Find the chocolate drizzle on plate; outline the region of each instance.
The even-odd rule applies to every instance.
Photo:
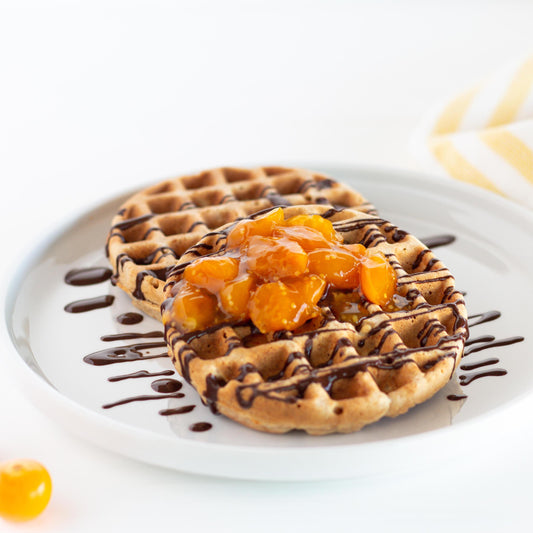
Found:
[[[159,331],[151,331],[153,332],[142,333],[132,332],[104,335],[99,338],[103,341],[108,342],[118,340],[123,340],[145,338],[163,338],[163,332]]]
[[[82,313],[102,308],[108,307],[112,305],[114,301],[114,296],[110,295],[103,295],[97,297],[79,300],[67,304],[64,308],[65,311],[71,313]]]
[[[212,428],[212,424],[211,424],[207,422],[200,422],[192,424],[189,428],[190,430],[194,432],[203,432],[208,430]]]
[[[164,399],[169,398],[182,398],[186,395],[179,393],[168,394],[148,395],[142,395],[131,397],[125,398],[115,402],[103,405],[102,408],[107,409],[130,403],[135,402],[147,401]]]
[[[493,370],[485,371],[467,375],[459,375],[459,383],[462,387],[470,384],[475,380],[483,377],[498,376],[503,376],[507,374],[507,371],[503,369],[497,369]]]
[[[154,391],[160,393],[171,393],[179,391],[183,386],[181,382],[175,379],[169,378],[167,379],[159,379],[152,382],[151,386]]]
[[[183,385],[180,381],[165,376],[172,376],[176,372],[170,369],[156,372],[141,370],[108,377],[108,381],[113,383],[133,379],[153,377],[161,377],[151,382],[151,388],[158,394],[152,395],[144,394],[125,398],[103,405],[103,409],[109,409],[131,403],[173,398],[178,399],[186,397],[183,392],[179,392]],[[157,348],[166,348],[166,343],[162,340],[151,341],[146,341],[107,348],[87,355],[83,358],[84,362],[94,366],[104,366],[113,364],[168,357],[166,349],[163,353],[151,354],[150,350]],[[77,286],[91,285],[104,282],[112,279],[112,271],[107,268],[91,268],[73,269],[65,275],[64,282],[70,285]],[[96,297],[80,300],[67,304],[64,309],[70,313],[82,313],[109,306],[114,303],[114,295],[104,295]],[[104,342],[109,342],[139,339],[163,339],[163,331],[140,332],[130,331],[118,333],[103,335],[99,339]],[[134,325],[143,321],[145,316],[136,312],[127,312],[114,317],[118,324],[125,325]],[[195,405],[187,405],[180,407],[160,410],[159,415],[168,416],[189,413],[194,409]],[[195,432],[208,430],[213,426],[205,422],[200,422],[191,426],[190,430]],[[160,275],[161,278],[165,274],[146,271],[142,275]],[[143,221],[139,219],[131,220],[126,223],[134,225]],[[138,280],[139,286],[142,280]]]
[[[162,340],[157,342],[137,343],[104,349],[87,355],[82,359],[88,364],[96,366],[103,366],[112,364],[166,357],[168,356],[166,351],[162,353],[153,355],[145,354],[141,351],[156,348],[161,348],[166,347],[166,343]]]
[[[134,325],[139,323],[145,318],[140,313],[132,312],[127,312],[116,317],[117,322],[123,325]]]
[[[146,370],[141,370],[136,372],[120,375],[108,377],[108,381],[112,382],[116,382],[121,381],[128,379],[135,379],[148,377],[167,376],[173,375],[175,372],[172,370],[166,370],[159,372],[150,372]]]
[[[497,339],[492,335],[483,335],[478,337],[468,339],[465,343],[465,348],[463,358],[475,353],[489,349],[507,346],[524,341],[524,337],[520,336],[516,336],[503,339]],[[478,379],[488,377],[496,377],[508,375],[506,369],[491,369],[472,373],[459,375],[459,386],[466,386]],[[492,310],[482,313],[471,315],[468,320],[469,328],[493,321],[501,317],[501,313],[496,310]],[[481,368],[498,364],[501,360],[495,356],[470,363],[462,363],[460,369],[464,371],[472,371]]]
[[[93,268],[72,269],[66,274],[64,279],[65,283],[75,286],[83,286],[97,284],[106,281],[111,278],[112,273],[111,269],[104,267],[91,267]]]
[[[162,410],[158,411],[161,416],[168,416],[188,413],[194,410],[195,406],[196,405],[188,405],[181,407]]]
[[[463,400],[467,398],[467,395],[457,395],[451,394],[447,396],[447,399],[451,401],[458,401]]]

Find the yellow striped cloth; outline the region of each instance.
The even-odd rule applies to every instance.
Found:
[[[533,55],[507,65],[484,83],[461,94],[451,101],[434,109],[423,119],[411,141],[412,151],[422,165],[428,170],[481,186],[521,203],[533,209]]]

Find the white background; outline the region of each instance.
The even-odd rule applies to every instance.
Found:
[[[55,224],[120,191],[193,169],[215,166],[291,161],[360,164],[416,169],[408,151],[408,139],[422,114],[432,105],[481,80],[506,61],[533,50],[533,3],[524,1],[308,1],[203,1],[194,2],[142,1],[118,2],[1,2],[0,19],[0,203],[2,255],[0,275],[5,279],[18,255],[28,252]],[[530,399],[524,400],[501,416],[487,421],[475,453],[450,462],[440,449],[430,469],[354,480],[314,483],[269,483],[230,481],[183,474],[145,465],[98,449],[68,434],[30,404],[11,374],[0,369],[0,460],[26,456],[41,460],[52,471],[54,497],[46,513],[30,524],[13,527],[0,520],[0,531],[78,532],[175,530],[180,531],[322,531],[370,528],[374,531],[527,531],[530,525],[533,429]],[[11,347],[7,342],[0,347],[0,363]]]

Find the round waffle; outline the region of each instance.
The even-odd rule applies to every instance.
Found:
[[[369,213],[376,213],[375,208],[357,192],[322,174],[306,170],[278,167],[263,167],[253,169],[231,168],[218,168],[191,175],[170,179],[150,187],[134,195],[123,204],[114,218],[107,239],[106,252],[114,271],[113,282],[130,295],[135,305],[153,317],[161,319],[160,306],[163,300],[163,289],[168,271],[187,249],[199,241],[205,234],[222,225],[275,205],[324,204],[345,207],[354,207]]]
[[[354,431],[385,416],[394,417],[429,398],[449,381],[461,358],[467,333],[467,316],[463,296],[455,288],[452,274],[420,241],[385,220],[351,209],[338,210],[321,206],[284,207],[285,218],[298,214],[319,214],[331,221],[346,243],[358,243],[383,253],[398,275],[394,305],[384,308],[361,298],[361,315],[351,321],[336,318],[330,306],[321,301],[322,315],[309,321],[296,330],[260,334],[251,322],[219,324],[204,330],[181,335],[172,317],[173,290],[187,264],[199,256],[222,253],[230,224],[208,234],[183,255],[169,276],[165,291],[166,299],[162,306],[165,334],[171,357],[178,371],[199,393],[203,401],[215,411],[254,429],[278,433],[299,429],[314,434]]]

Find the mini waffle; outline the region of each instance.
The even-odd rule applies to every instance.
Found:
[[[277,167],[262,167],[253,169],[231,168],[219,168],[168,180],[148,188],[134,195],[123,204],[114,218],[107,240],[106,251],[114,271],[113,282],[131,296],[134,304],[151,316],[161,319],[160,306],[163,300],[163,289],[168,271],[187,249],[199,241],[205,234],[222,225],[275,205],[323,204],[346,207],[354,207],[369,213],[376,213],[375,208],[358,193],[326,176],[312,171]]]
[[[298,214],[319,214],[331,221],[346,243],[359,243],[384,253],[396,272],[398,279],[394,306],[385,309],[362,298],[360,318],[352,321],[343,321],[335,317],[330,306],[323,305],[323,316],[313,319],[294,331],[279,331],[272,334],[260,334],[251,322],[221,324],[183,335],[175,327],[172,317],[173,289],[187,264],[198,256],[223,252],[230,224],[210,233],[183,255],[168,279],[163,306],[163,319],[169,352],[178,371],[199,393],[203,401],[213,409],[251,428],[277,433],[298,429],[314,434],[355,431],[385,416],[394,417],[429,398],[449,381],[461,358],[467,333],[467,316],[462,294],[455,289],[454,279],[446,267],[416,238],[384,220],[352,209],[339,210],[309,205],[284,208],[286,218]]]

